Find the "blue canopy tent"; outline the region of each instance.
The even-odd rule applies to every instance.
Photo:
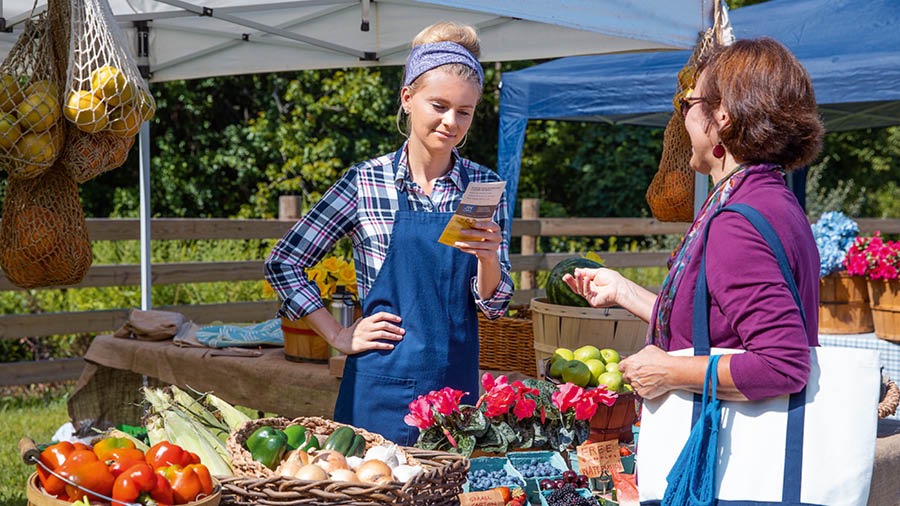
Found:
[[[737,39],[767,35],[779,40],[794,52],[810,73],[826,126],[831,131],[900,125],[900,3],[896,0],[773,0],[768,2],[733,10],[729,15]],[[498,174],[506,180],[510,213],[514,210],[527,122],[531,119],[594,121],[664,127],[673,111],[672,99],[676,86],[676,75],[690,57],[690,51],[566,57],[519,71],[504,73],[502,77],[498,156]]]

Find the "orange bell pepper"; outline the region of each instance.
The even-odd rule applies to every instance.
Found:
[[[59,475],[69,478],[69,474],[84,464],[98,461],[96,456],[92,450],[88,449],[77,449],[70,452],[62,464],[52,469]],[[56,496],[65,493],[67,484],[57,476],[52,475],[48,475],[46,482],[43,485],[45,491],[50,494]]]
[[[197,500],[197,498],[207,496],[211,494],[213,490],[212,479],[208,470],[204,464],[192,464],[184,467],[178,465],[174,465],[157,469],[157,473],[166,478],[171,486],[174,500],[174,504],[185,504]]]
[[[42,464],[54,471],[64,464],[70,455],[76,450],[90,450],[90,447],[82,443],[72,443],[67,441],[63,441],[49,446],[40,453],[39,459]],[[62,493],[64,488],[64,483],[59,480],[54,478],[44,467],[38,465],[36,468],[40,483],[44,490],[53,495],[58,495]],[[48,488],[48,481],[52,478],[56,479],[55,491],[51,492]]]
[[[200,458],[194,453],[186,450],[175,444],[165,441],[160,441],[149,449],[145,455],[146,462],[155,470],[164,467],[176,465],[184,467],[193,464],[200,464]]]
[[[117,477],[122,473],[136,464],[146,464],[144,453],[135,448],[123,448],[112,450],[106,454],[107,459],[100,459],[107,463],[112,474]]]
[[[109,497],[112,492],[115,478],[109,471],[108,467],[104,462],[97,460],[86,462],[74,462],[70,460],[59,469],[59,473],[89,492],[70,484],[66,484],[65,491],[71,501],[78,501],[87,498],[92,501],[101,499],[97,494]]]
[[[112,451],[122,449],[136,449],[134,442],[127,438],[121,437],[107,437],[94,444],[93,450],[99,460],[104,461],[109,460],[109,455]]]

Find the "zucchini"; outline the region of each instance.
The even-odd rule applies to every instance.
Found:
[[[354,446],[355,437],[357,436],[354,430],[350,427],[346,426],[342,426],[331,433],[323,445],[323,449],[334,450],[345,456],[349,455],[348,451]]]

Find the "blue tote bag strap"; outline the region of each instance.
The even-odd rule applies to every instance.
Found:
[[[798,289],[788,262],[783,244],[770,224],[757,210],[747,204],[732,204],[718,210],[709,221],[704,232],[700,269],[697,280],[692,317],[694,353],[698,356],[710,355],[709,324],[710,305],[706,269],[706,244],[709,232],[709,223],[719,214],[725,212],[735,212],[745,217],[766,241],[773,252],[785,281],[800,312],[805,328],[807,328],[806,317]],[[791,395],[789,400],[782,502],[789,504],[796,504],[800,502],[805,393],[806,387],[799,392]],[[705,417],[703,400],[699,395],[695,395],[694,421],[695,426],[701,415]],[[715,462],[708,463],[714,470]],[[710,395],[715,398],[717,393],[713,391]]]

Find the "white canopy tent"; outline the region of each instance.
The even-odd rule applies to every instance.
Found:
[[[177,0],[108,0],[111,8],[129,41],[143,75],[152,82],[229,75],[310,69],[403,65],[412,37],[422,28],[439,20],[451,20],[474,25],[480,32],[483,61],[505,61],[620,52],[684,49],[694,46],[698,33],[711,24],[714,0],[267,0],[208,0],[202,3]],[[149,215],[149,128],[145,123],[140,134],[142,275],[142,307],[150,308]],[[0,13],[6,33],[0,32],[0,55],[5,55],[22,30],[25,19],[47,8],[47,0],[11,0],[0,1]]]

